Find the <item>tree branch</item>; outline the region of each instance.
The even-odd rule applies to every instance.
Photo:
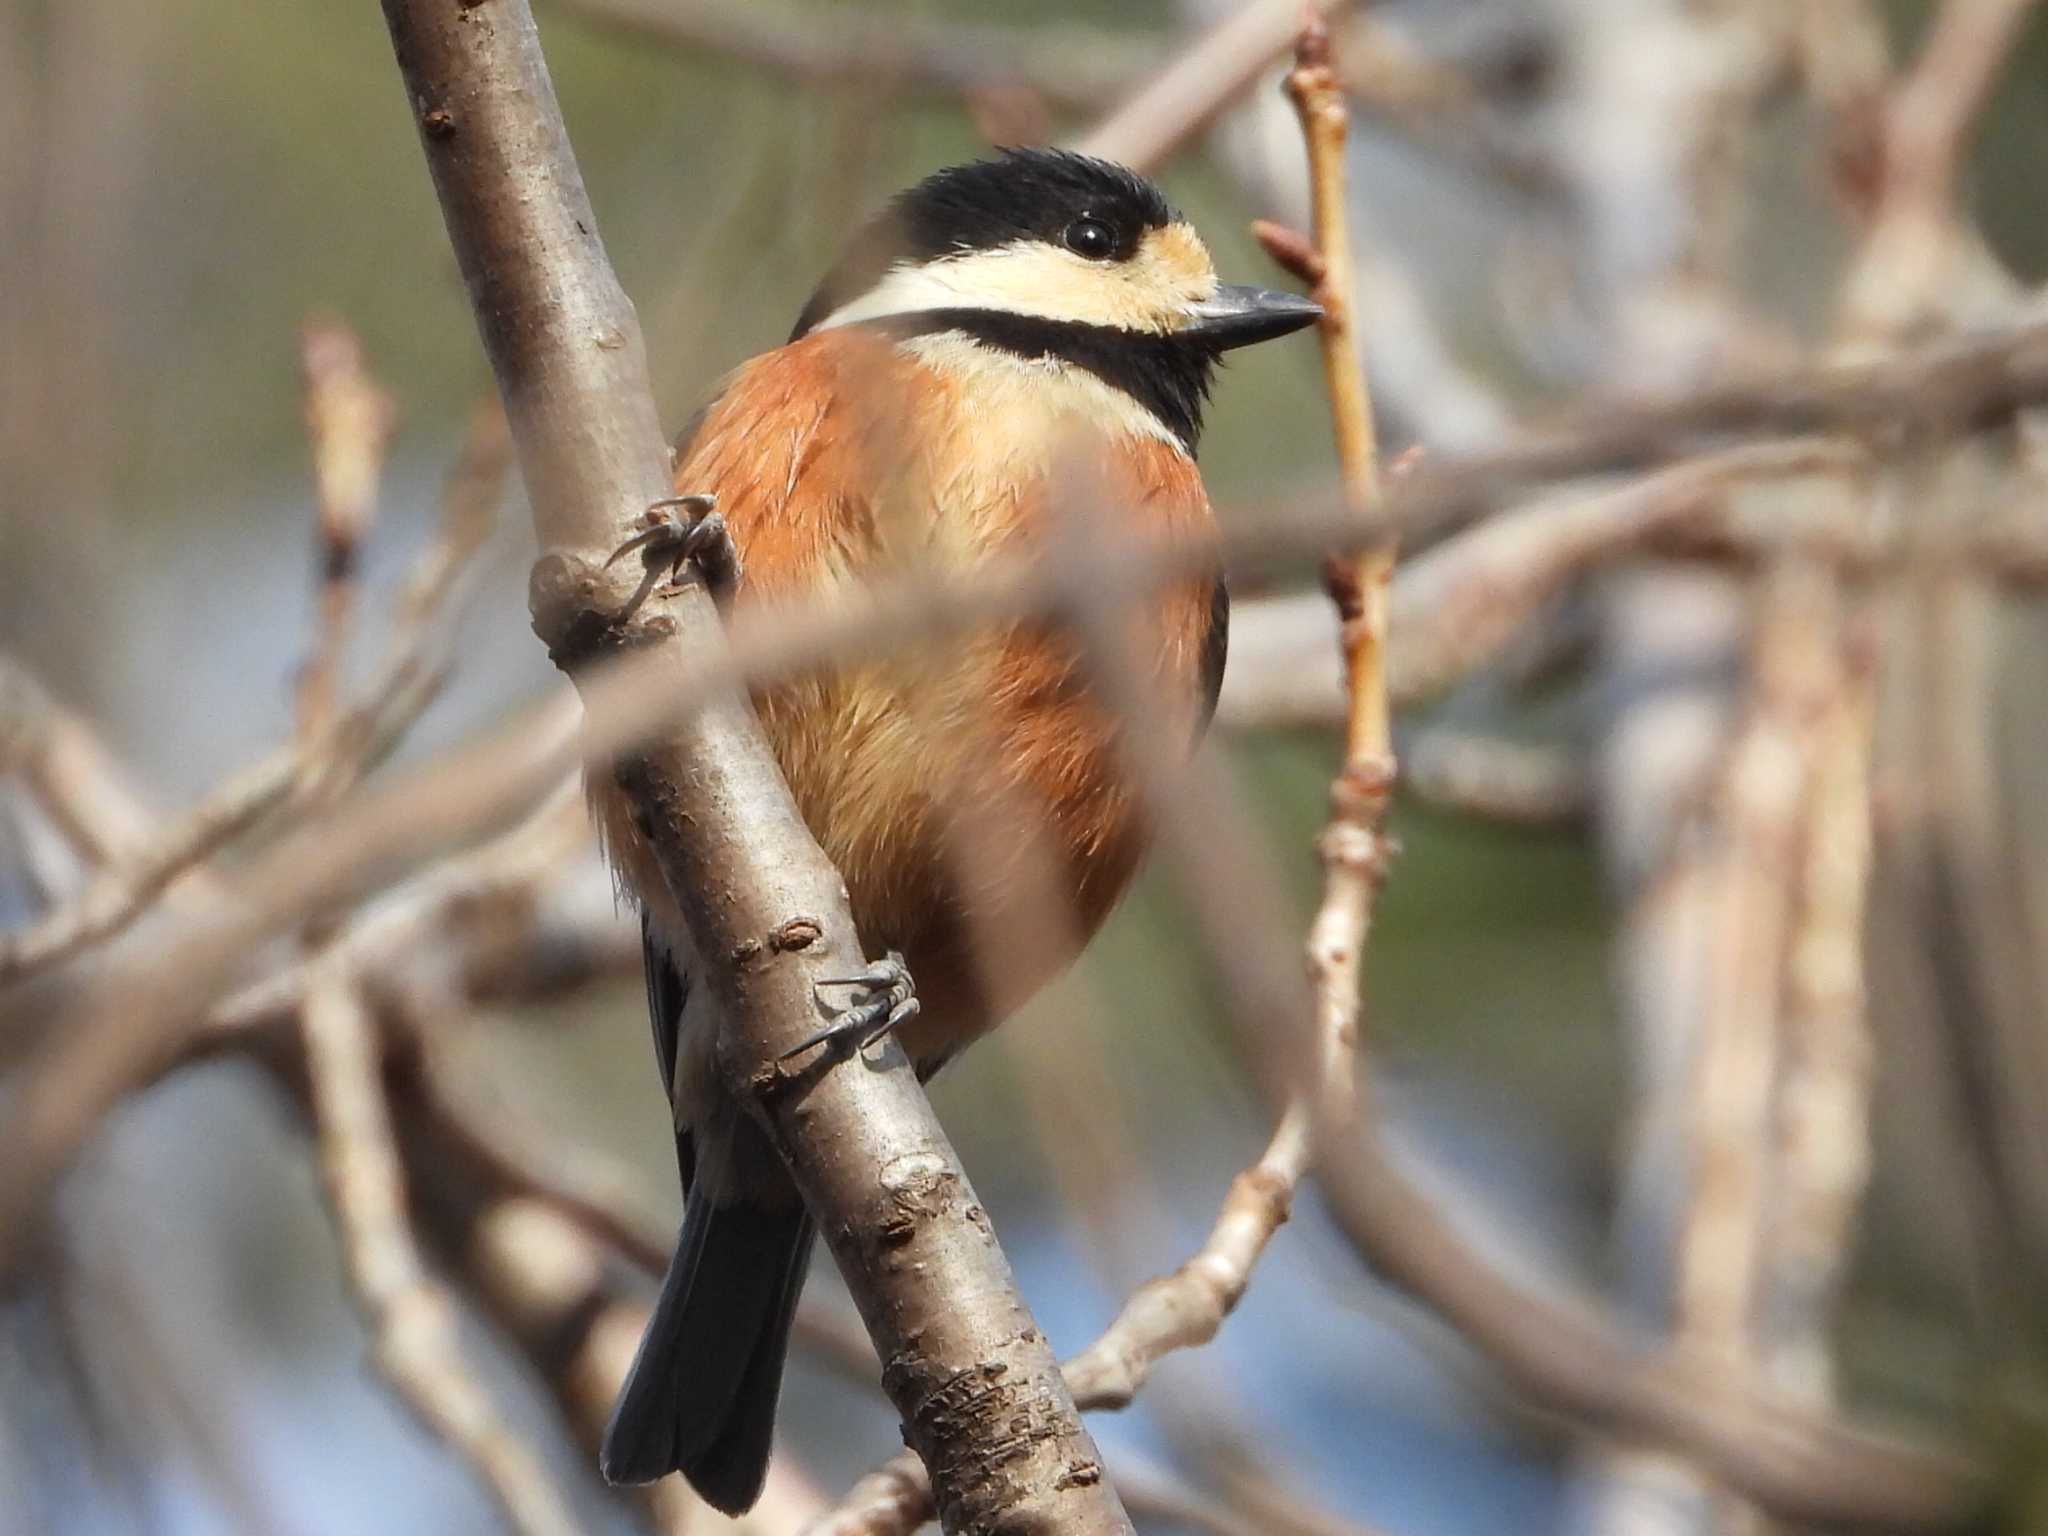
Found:
[[[304,1004],[302,1028],[310,1100],[329,1197],[349,1278],[364,1311],[379,1367],[428,1425],[476,1467],[520,1536],[572,1536],[578,1528],[558,1490],[549,1482],[533,1449],[521,1443],[500,1418],[488,1394],[460,1360],[453,1299],[431,1278],[411,1236],[404,1175],[383,1090],[378,1034],[350,977],[331,964],[315,967]]]
[[[1841,289],[1838,330],[1855,341],[1888,340],[1902,336],[1936,312],[1950,316],[1969,313],[1963,297],[1985,283],[2007,284],[2004,274],[1967,268],[1977,249],[1959,213],[1958,184],[1972,129],[2038,0],[1948,0],[1937,16],[1912,67],[1892,91],[1877,120],[1878,163],[1867,200],[1868,227]]]
[[[503,420],[495,405],[476,414],[443,494],[439,530],[408,575],[389,651],[357,706],[336,714],[338,639],[354,601],[354,546],[365,520],[390,405],[363,371],[352,335],[332,324],[322,332],[317,370],[310,359],[308,413],[323,507],[323,543],[333,554],[323,586],[324,634],[300,691],[301,717],[294,739],[229,777],[181,816],[155,825],[85,744],[89,728],[44,711],[51,742],[27,761],[43,804],[66,826],[113,816],[119,836],[82,827],[72,835],[91,851],[98,866],[81,892],[19,932],[0,934],[0,984],[55,965],[124,931],[159,896],[295,797],[315,787],[331,795],[346,787],[397,742],[438,690],[430,655],[442,617],[455,607],[458,585],[495,522],[510,461]],[[67,742],[61,762],[48,761]]]
[[[294,746],[280,749],[234,774],[183,815],[149,832],[146,842],[116,862],[102,865],[78,894],[20,931],[0,935],[0,985],[57,963],[127,927],[172,882],[267,815],[287,798],[298,779],[299,750]]]
[[[902,1052],[890,1045],[875,1071],[827,1059],[795,1079],[778,1070],[779,1056],[816,1027],[815,982],[864,963],[841,881],[803,824],[745,699],[729,694],[616,765],[690,927],[705,984],[720,1003],[726,1031],[718,1057],[728,1088],[767,1125],[862,1308],[910,1442],[930,1466],[947,1527],[984,1533],[1033,1530],[1126,1531],[1130,1526],[980,1208]],[[714,606],[699,587],[643,605],[602,564],[644,506],[668,491],[668,454],[655,415],[637,322],[603,255],[526,5],[514,0],[479,7],[440,0],[385,0],[385,15],[450,231],[513,429],[544,550],[531,590],[536,628],[580,686],[588,663],[628,646],[672,660],[679,679],[693,657],[725,650]],[[586,689],[585,706],[600,720],[608,697]]]
[[[1118,161],[1142,170],[1153,169],[1204,128],[1256,83],[1293,43],[1305,8],[1319,14],[1347,9],[1347,0],[1254,0],[1224,18],[1137,89],[1133,96],[1071,146],[1081,152]]]
[[[1378,893],[1388,873],[1393,849],[1385,831],[1396,771],[1391,728],[1387,651],[1395,545],[1389,537],[1354,558],[1335,553],[1324,560],[1323,581],[1337,613],[1347,698],[1343,759],[1330,791],[1331,815],[1315,846],[1325,874],[1322,900],[1308,931],[1305,956],[1313,999],[1314,1027],[1310,1049],[1296,1063],[1299,1079],[1284,1118],[1304,1117],[1306,1158],[1320,1161],[1326,1136],[1355,1118],[1361,1032],[1364,955]],[[1328,30],[1312,18],[1304,27],[1285,88],[1298,116],[1309,164],[1314,246],[1266,245],[1312,283],[1325,311],[1320,327],[1325,376],[1345,500],[1365,523],[1373,521],[1380,499],[1375,424],[1351,311],[1353,284],[1344,154],[1350,118],[1331,63]]]
[[[1820,1405],[1835,1400],[1837,1374],[1828,1344],[1872,1165],[1871,1106],[1876,1057],[1867,1017],[1865,941],[1873,860],[1871,773],[1877,681],[1867,615],[1851,601],[1845,636],[1833,661],[1816,733],[1810,795],[1785,980],[1784,1071],[1772,1126],[1778,1175],[1766,1245],[1758,1316],[1763,1364],[1786,1391]]]
[[[345,324],[315,319],[302,328],[300,345],[306,431],[311,448],[317,497],[317,610],[315,643],[298,679],[297,732],[303,750],[329,733],[338,705],[348,645],[358,601],[360,550],[374,523],[384,457],[396,419],[395,404],[368,373],[359,339]]]

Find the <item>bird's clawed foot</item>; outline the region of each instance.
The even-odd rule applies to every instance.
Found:
[[[670,584],[680,583],[684,566],[694,564],[714,598],[723,605],[738,587],[742,572],[738,551],[714,495],[700,493],[663,498],[648,505],[638,520],[640,530],[614,550],[606,562],[607,567],[638,551],[650,577],[666,569]]]
[[[855,989],[852,1001],[836,1012],[830,1024],[787,1051],[779,1059],[786,1061],[819,1045],[844,1046],[853,1051],[863,1051],[917,1015],[921,1011],[911,976],[900,953],[893,952],[855,976],[823,979],[816,984],[821,1006],[832,1007],[823,995],[826,988],[847,987]]]

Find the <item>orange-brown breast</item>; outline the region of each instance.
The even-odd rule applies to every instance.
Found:
[[[1122,894],[1143,848],[1138,805],[1117,768],[1115,725],[1086,688],[1072,644],[1044,626],[1013,624],[890,660],[818,673],[763,691],[755,702],[806,821],[845,876],[855,917],[870,950],[901,949],[917,980],[925,1011],[903,1041],[915,1059],[941,1058],[995,1021],[1069,961]],[[960,343],[937,343],[918,356],[867,332],[828,329],[744,365],[706,414],[676,472],[679,491],[714,491],[744,559],[741,604],[800,606],[820,591],[879,572],[956,569],[999,550],[1026,548],[1054,528],[1085,539],[1088,528],[1052,516],[1052,482],[1091,487],[1086,517],[1114,517],[1154,535],[1205,535],[1212,519],[1195,464],[1176,445],[1141,431],[1098,383],[997,358],[984,365]],[[1205,580],[1169,591],[1134,617],[1181,749],[1199,733],[1213,585]],[[678,920],[615,792],[593,792],[621,878],[671,922]],[[995,946],[994,964],[977,963],[977,946]]]

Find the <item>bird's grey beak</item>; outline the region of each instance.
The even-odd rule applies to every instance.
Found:
[[[1308,299],[1293,293],[1243,285],[1221,285],[1213,297],[1190,306],[1189,319],[1177,334],[1202,341],[1220,351],[1284,336],[1312,324],[1324,314],[1320,306]]]

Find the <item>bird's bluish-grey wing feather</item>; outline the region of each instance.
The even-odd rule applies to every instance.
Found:
[[[645,1483],[677,1470],[716,1508],[735,1515],[753,1505],[763,1487],[790,1328],[815,1232],[793,1190],[784,1202],[766,1204],[721,1190],[715,1143],[704,1186],[692,1192],[696,1153],[690,1130],[677,1129],[678,1164],[688,1198],[678,1248],[600,1448],[600,1469],[612,1482]],[[643,911],[643,956],[656,1055],[671,1100],[690,985],[686,970]],[[713,1125],[706,1134],[763,1138],[765,1133],[742,1117],[722,1133]]]
[[[648,1008],[663,1093],[673,1112],[680,1026],[689,993],[689,979],[677,963],[669,947],[655,934],[650,913],[643,907],[641,921],[643,956]],[[676,1128],[677,1158],[683,1189],[687,1194],[693,1179],[695,1162],[692,1138],[688,1128]]]

